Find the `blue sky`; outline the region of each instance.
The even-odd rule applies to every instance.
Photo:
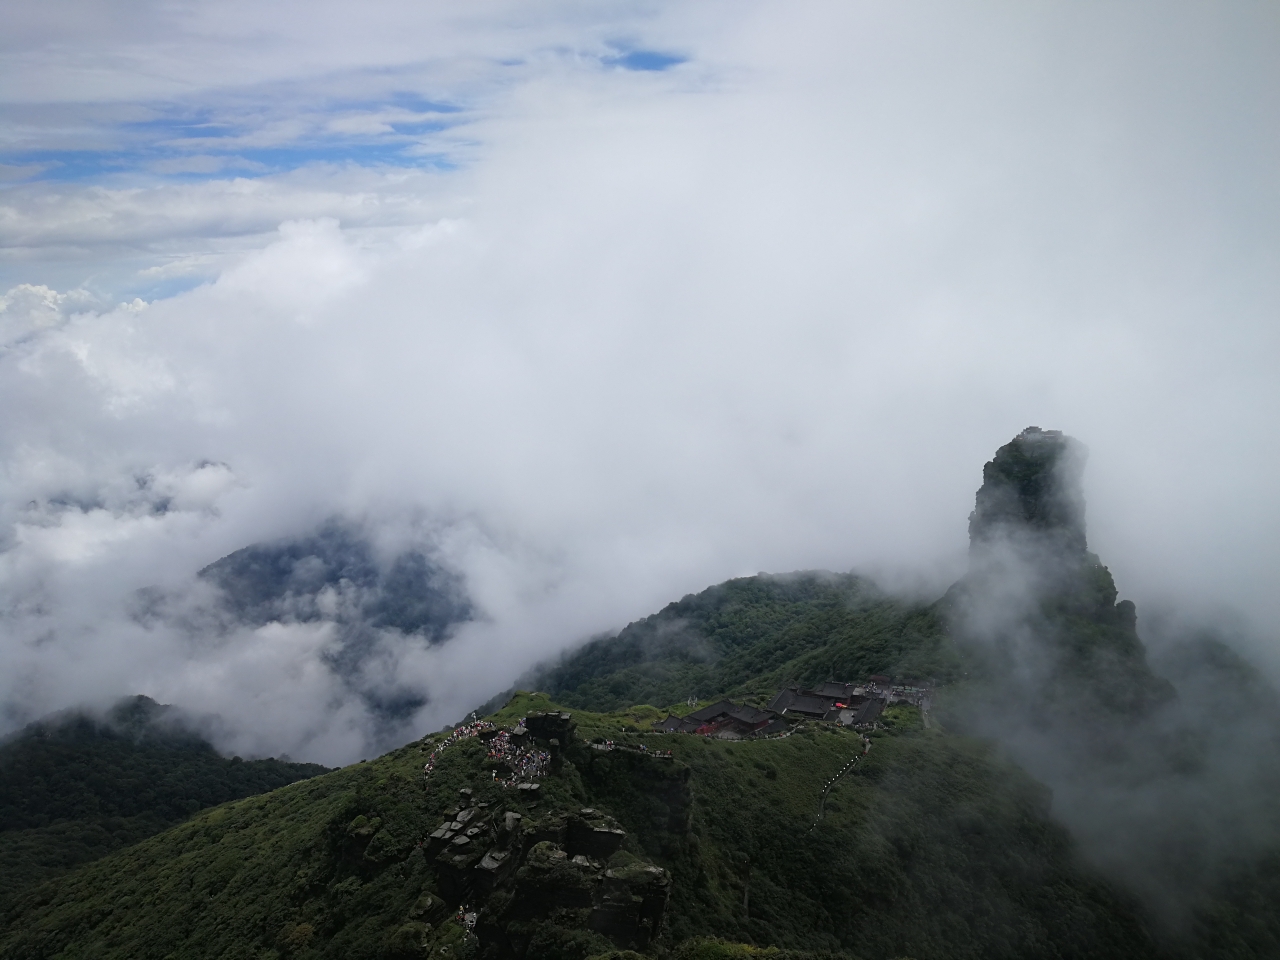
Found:
[[[694,37],[654,25],[669,15],[647,3],[551,5],[533,22],[518,4],[498,0],[461,15],[449,7],[375,0],[360,17],[347,5],[331,2],[272,12],[250,5],[98,5],[65,0],[59,13],[45,7],[8,10],[9,29],[0,39],[0,201],[10,212],[7,235],[0,239],[0,290],[21,283],[90,290],[104,302],[161,296],[209,281],[244,251],[268,242],[281,221],[330,216],[357,230],[401,229],[457,208],[441,178],[467,173],[491,146],[493,126],[512,116],[528,90],[548,81],[583,88],[650,84],[690,64]],[[234,185],[248,181],[261,185],[255,193]]]
[[[81,144],[75,144],[76,134],[65,129],[48,131],[59,147],[15,146],[0,149],[0,163],[29,173],[11,178],[11,182],[142,183],[154,178],[195,180],[280,174],[311,164],[351,164],[376,167],[452,169],[462,161],[456,148],[440,135],[471,121],[493,89],[454,101],[436,99],[415,90],[390,89],[381,98],[316,98],[308,86],[292,82],[259,89],[217,88],[200,97],[169,102],[145,101],[128,104],[128,112],[144,114],[146,118],[117,121],[93,119],[97,113],[115,113],[80,104]],[[614,42],[599,54],[560,50],[558,55],[578,68],[658,74],[688,62],[687,56]],[[492,66],[496,77],[527,67],[526,60],[509,60]],[[377,85],[378,75],[367,73],[358,80],[360,86]],[[390,71],[386,79],[393,83],[402,70]],[[39,141],[39,133],[28,130],[28,136]]]

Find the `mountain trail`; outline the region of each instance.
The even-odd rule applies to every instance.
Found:
[[[825,812],[825,802],[830,791],[842,777],[853,769],[857,763],[870,749],[870,743],[864,743],[862,751],[849,760],[836,774],[825,783],[820,795],[818,813],[808,831],[810,835],[821,820]]]

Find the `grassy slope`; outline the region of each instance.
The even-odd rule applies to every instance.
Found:
[[[343,827],[361,812],[380,814],[386,828],[384,841],[403,859],[419,834],[424,807],[421,788],[411,779],[419,765],[416,751],[400,751],[372,763],[358,765],[208,811],[165,833],[83,868],[59,883],[42,887],[6,916],[8,933],[0,943],[0,956],[256,956],[258,950],[286,940],[299,924],[311,923],[343,940],[349,917],[359,929],[382,914],[358,881],[344,887],[341,881],[360,876],[360,866],[343,870]],[[308,909],[317,888],[326,892],[323,909]],[[417,896],[416,890],[405,904],[392,896],[389,908],[406,911]],[[305,947],[306,931],[292,943]]]
[[[33,725],[0,747],[0,904],[12,898],[23,888],[169,828],[199,810],[230,800],[264,792],[327,770],[322,766],[273,760],[247,761],[219,756],[208,743],[189,733],[156,727],[150,719],[163,708],[141,697],[124,703],[104,721],[73,715]]]
[[[533,683],[567,705],[581,709],[614,710],[641,703],[664,706],[681,702],[692,695],[701,699],[724,694],[768,696],[787,680],[818,681],[831,677],[856,678],[880,672],[910,676],[958,677],[961,661],[932,606],[906,603],[885,594],[868,581],[851,575],[804,573],[777,577],[759,576],[728,581],[673,603],[658,613],[628,626],[616,637],[595,640],[537,676]]]
[[[670,748],[692,770],[692,836],[672,847],[662,831],[646,830],[645,796],[634,792],[630,778],[584,767],[583,776],[603,805],[635,830],[647,851],[674,870],[679,894],[673,898],[670,922],[673,941],[700,935],[812,950],[850,950],[866,957],[929,957],[1146,956],[1155,952],[1128,904],[1076,867],[1065,832],[1048,820],[1046,792],[1023,774],[995,760],[986,746],[962,738],[925,732],[917,726],[873,738],[873,750],[830,794],[823,819],[810,833],[822,784],[862,748],[856,734],[818,727],[783,740],[734,743],[677,735],[643,737],[655,747]],[[594,762],[597,767],[611,763],[608,753]],[[748,908],[743,908],[743,891],[749,882]]]
[[[534,816],[590,804],[616,817],[629,829],[628,850],[670,868],[675,881],[664,945],[701,957],[689,938],[711,936],[810,951],[837,951],[864,958],[1135,958],[1168,956],[1149,936],[1133,904],[1077,864],[1066,833],[1049,819],[1046,791],[981,743],[922,726],[911,709],[894,710],[892,729],[873,736],[872,751],[830,793],[822,820],[812,829],[822,785],[863,747],[856,734],[817,726],[780,741],[733,743],[650,732],[661,705],[731,693],[766,697],[785,679],[808,681],[881,672],[956,678],[964,669],[933,608],[896,602],[855,577],[807,574],[739,579],[686,598],[610,639],[590,644],[542,676],[560,704],[573,707],[583,741],[605,737],[674,752],[673,762],[627,752],[602,753],[578,743],[563,774],[545,780],[540,810],[486,782],[481,744],[470,740],[447,750],[426,793],[419,782],[425,743],[412,744],[376,760],[223,807],[47,887],[9,914],[0,957],[379,957],[423,955],[400,936],[425,892],[439,892],[415,841],[435,827],[464,784],[500,808]],[[495,716],[502,723],[553,704],[547,696],[520,694]],[[565,937],[543,956],[584,959],[591,937]],[[435,944],[466,953],[458,931],[448,922],[437,926]],[[367,850],[354,834],[364,823],[374,824]],[[1196,956],[1249,956],[1208,948]]]
[[[628,828],[630,849],[672,869],[674,878],[667,943],[706,934],[802,949],[840,949],[865,957],[1143,957],[1151,946],[1125,903],[1074,868],[1064,835],[1045,818],[1045,796],[1035,784],[994,760],[981,744],[921,730],[904,715],[900,731],[879,736],[866,760],[831,793],[824,820],[809,834],[821,787],[862,745],[851,733],[815,729],[778,741],[733,744],[677,735],[640,734],[627,714],[578,714],[580,734],[635,740],[675,752],[675,762],[576,747],[564,775],[545,780],[540,810],[525,809],[516,794],[486,784],[479,741],[464,741],[443,753],[429,793],[418,782],[422,754],[415,743],[386,756],[198,815],[176,828],[43,887],[7,916],[0,957],[393,957],[395,935],[424,891],[433,890],[431,871],[415,846],[467,784],[504,807],[535,815],[590,804],[611,813]],[[351,825],[360,815],[379,824],[367,851],[353,846]],[[522,695],[498,716],[505,721],[549,701]],[[743,908],[743,884],[750,882],[749,907]]]

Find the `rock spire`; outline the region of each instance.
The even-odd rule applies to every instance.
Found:
[[[989,548],[1012,541],[1051,550],[1062,557],[1082,558],[1087,550],[1082,477],[1087,453],[1082,444],[1059,431],[1030,426],[997,450],[994,458],[983,466],[983,484],[977,493],[975,509],[969,517],[970,556],[979,555]]]

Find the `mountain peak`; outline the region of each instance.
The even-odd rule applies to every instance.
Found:
[[[1137,629],[1135,604],[1118,600],[1114,578],[1098,557],[1088,552],[1082,479],[1086,458],[1084,445],[1059,431],[1031,426],[1003,445],[983,468],[983,478],[970,519],[970,570],[951,597],[955,607],[954,627],[967,639],[985,641],[1003,664],[1002,696],[1023,699],[1046,711],[1053,702],[1066,711],[1068,723],[1094,723],[1122,714],[1131,718],[1167,701],[1174,694],[1169,684],[1151,672]]]
[[[1029,538],[1059,552],[1080,556],[1087,551],[1084,501],[1082,479],[1087,452],[1082,444],[1058,430],[1043,430],[1036,426],[1029,426],[997,451],[993,459],[984,465],[982,485],[976,495],[975,509],[969,517],[970,555],[1007,540],[1025,541]]]

